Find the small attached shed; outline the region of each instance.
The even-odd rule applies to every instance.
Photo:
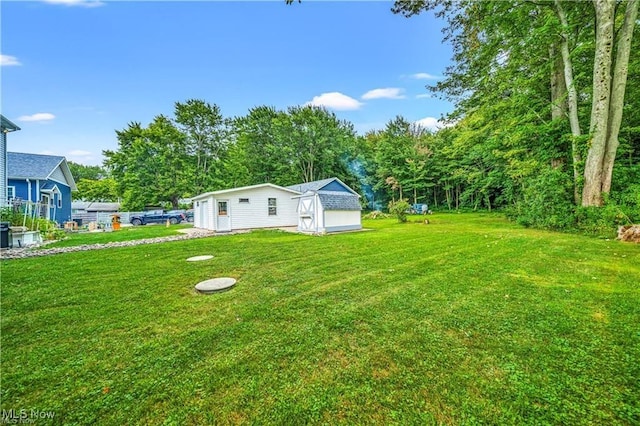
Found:
[[[263,184],[204,193],[193,198],[194,220],[194,227],[222,232],[244,229],[288,227],[296,226],[299,222],[296,210],[298,199],[291,198],[301,194],[297,191],[267,183]]]
[[[286,187],[299,193],[297,210],[298,216],[298,230],[302,232],[317,233],[326,233],[343,231],[358,230],[362,229],[360,195],[337,178],[332,178]]]

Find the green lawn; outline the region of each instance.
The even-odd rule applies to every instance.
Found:
[[[128,241],[149,238],[179,235],[178,229],[192,228],[192,224],[185,224],[166,226],[161,224],[155,225],[135,226],[126,226],[117,231],[107,232],[78,232],[66,233],[65,239],[47,244],[41,247],[43,249],[59,247],[67,247],[88,244],[102,244],[110,242],[115,242]]]
[[[314,424],[640,424],[640,245],[521,228],[495,215],[431,215],[429,225],[382,220],[363,223],[372,231],[317,237],[270,231],[1,262],[1,320],[1,409],[52,410],[58,424]],[[192,288],[198,281],[219,276],[236,277],[239,283],[228,292],[207,296],[197,295]],[[211,261],[188,263],[187,256],[215,254]]]

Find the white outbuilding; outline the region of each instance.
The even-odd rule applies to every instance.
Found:
[[[298,200],[291,198],[300,194],[296,191],[272,184],[267,183],[256,185],[210,192],[199,195],[193,198],[194,208],[194,227],[212,230],[219,232],[227,232],[240,229],[271,228],[296,226],[298,221],[296,210]]]
[[[298,197],[299,202],[297,207],[298,219],[298,230],[302,232],[319,233],[327,233],[362,229],[360,196],[348,186],[336,178],[322,180],[300,184],[287,187],[300,193]]]
[[[337,178],[332,178],[324,180],[283,187],[269,183],[204,193],[193,198],[194,208],[194,227],[222,232],[244,229],[295,227],[301,232],[324,233],[361,229],[361,209],[358,194]]]

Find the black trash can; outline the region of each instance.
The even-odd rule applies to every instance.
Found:
[[[81,229],[83,222],[83,220],[80,218],[72,220],[75,221],[79,229],[80,227]]]
[[[8,222],[0,222],[0,248],[8,248],[9,246],[9,229],[10,223]]]

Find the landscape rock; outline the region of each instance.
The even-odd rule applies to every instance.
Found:
[[[32,246],[25,248],[15,248],[2,251],[0,257],[3,260],[36,257],[64,253],[105,249],[116,247],[129,247],[134,246],[192,239],[221,235],[212,231],[204,230],[190,229],[188,233],[181,235],[151,238],[137,240],[99,244],[91,244],[68,247],[52,248],[42,248]],[[230,235],[229,232],[223,235]]]
[[[640,243],[640,225],[627,225],[625,226],[620,226],[618,229],[618,239],[622,241]]]

